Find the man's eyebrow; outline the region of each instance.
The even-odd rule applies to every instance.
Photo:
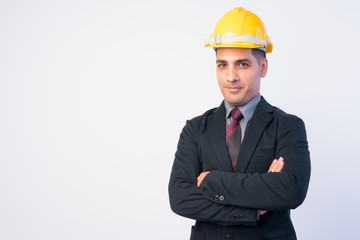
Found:
[[[247,58],[242,58],[244,59],[239,59],[234,62],[237,63],[243,63],[244,62],[251,63],[251,60]],[[225,60],[218,59],[217,58],[216,63],[227,63],[227,61]]]
[[[245,59],[240,59],[235,62],[237,63],[241,63],[246,62],[251,63],[251,60],[247,58],[243,58]]]

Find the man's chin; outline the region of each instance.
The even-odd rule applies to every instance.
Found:
[[[237,105],[241,105],[241,104],[244,100],[244,98],[238,95],[232,94],[228,94],[225,96],[224,94],[223,96],[226,102],[227,102],[232,105],[237,106]]]
[[[243,101],[240,101],[236,100],[238,101],[230,100],[229,101],[225,99],[228,103],[234,106],[239,106],[244,104]]]

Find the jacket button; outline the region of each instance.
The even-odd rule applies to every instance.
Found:
[[[219,199],[221,202],[224,201],[224,196],[220,196]]]
[[[219,200],[219,196],[217,195],[215,195],[215,200],[218,201]]]
[[[232,240],[233,238],[231,234],[226,234],[225,236],[225,240]]]

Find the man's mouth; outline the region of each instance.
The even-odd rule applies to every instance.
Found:
[[[227,86],[224,88],[226,88],[231,92],[236,92],[240,91],[243,87],[237,86]]]

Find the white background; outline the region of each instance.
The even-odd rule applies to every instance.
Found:
[[[217,1],[213,0],[179,1],[112,1],[106,0],[80,1],[2,1],[0,3],[0,240],[95,239],[188,239],[193,220],[183,218],[171,212],[168,201],[167,185],[179,135],[185,121],[219,105],[222,99],[215,77],[215,56],[213,50],[203,48],[203,41],[211,34],[218,19],[233,7],[244,6],[261,17],[274,44],[274,51],[269,56],[269,75],[263,80],[261,93],[272,104],[301,117],[306,123],[312,160],[312,175],[307,199],[292,215],[299,239],[311,240],[326,239],[355,239],[358,232],[359,198],[359,109],[358,104],[360,40],[359,1],[294,1],[249,1]]]

